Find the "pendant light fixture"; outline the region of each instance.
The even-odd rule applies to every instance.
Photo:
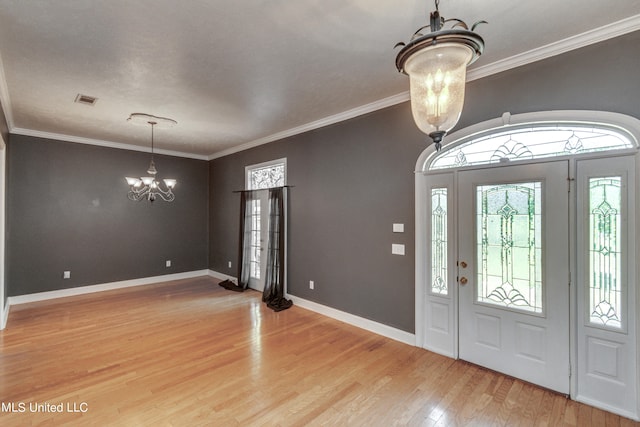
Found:
[[[439,15],[439,0],[435,0],[435,11],[430,13],[430,24],[419,28],[408,43],[400,42],[394,47],[403,46],[396,58],[396,66],[399,72],[410,75],[410,93],[412,114],[418,128],[432,139],[436,147],[436,151],[440,149],[443,137],[457,124],[463,108],[467,66],[476,61],[484,50],[484,41],[474,30],[477,25],[487,21],[480,21],[474,24],[470,30],[465,22],[459,19],[445,19]],[[456,23],[448,30],[442,29],[443,25],[451,21]],[[431,33],[421,34],[426,27],[430,29]]]
[[[151,125],[151,158],[149,167],[147,171],[148,176],[144,176],[139,178],[126,177],[125,179],[130,187],[127,197],[131,200],[138,201],[146,199],[153,203],[158,197],[167,202],[171,202],[176,198],[172,191],[177,182],[175,179],[162,179],[167,189],[162,189],[162,183],[156,180],[157,171],[154,160],[154,126],[167,127],[172,127],[178,123],[174,120],[141,113],[134,113],[126,120],[133,123]]]

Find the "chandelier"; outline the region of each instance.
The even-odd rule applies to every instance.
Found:
[[[144,176],[139,178],[125,177],[126,181],[130,188],[127,196],[130,200],[137,201],[146,199],[153,203],[158,197],[167,202],[171,202],[176,198],[172,191],[177,182],[175,179],[163,179],[164,185],[167,189],[162,189],[162,183],[156,179],[157,171],[154,161],[154,127],[158,125],[162,127],[171,127],[178,123],[174,120],[140,113],[134,113],[126,120],[133,123],[151,125],[151,158],[149,167],[147,171],[148,176]]]
[[[484,50],[484,41],[474,30],[477,25],[486,21],[476,22],[470,29],[465,22],[459,19],[445,19],[438,13],[439,0],[435,0],[435,11],[430,13],[430,24],[419,28],[408,43],[400,42],[394,47],[403,46],[396,58],[396,66],[398,71],[410,76],[410,93],[412,114],[418,128],[429,136],[435,144],[436,150],[440,149],[443,137],[457,124],[463,108],[467,66],[476,61]],[[446,30],[442,29],[443,25],[451,21],[455,22],[451,29]],[[420,32],[429,27],[431,32],[425,35]]]

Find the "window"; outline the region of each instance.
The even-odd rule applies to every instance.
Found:
[[[260,279],[261,275],[261,254],[262,248],[261,225],[261,199],[255,199],[251,201],[251,231],[250,254],[250,277]]]
[[[266,192],[259,192],[258,197],[253,198],[250,203],[251,215],[251,224],[250,263],[250,278],[258,280],[262,279],[262,268],[264,259],[261,256],[265,248],[263,246],[266,241],[266,235],[268,224],[268,205]],[[264,190],[275,187],[280,187],[286,185],[286,158],[249,166],[245,167],[246,182],[244,187],[248,190]]]
[[[616,175],[611,177],[593,178],[589,179],[589,253],[589,302],[590,322],[594,324],[616,328],[622,328],[622,244],[621,177]]]
[[[448,295],[447,268],[447,242],[448,238],[447,233],[448,228],[447,215],[447,188],[433,188],[431,194],[432,198],[431,209],[431,246],[431,262],[432,278],[431,291],[435,294]]]
[[[501,163],[570,155],[631,148],[635,146],[630,137],[616,128],[595,124],[571,123],[561,123],[555,124],[541,123],[536,125],[518,126],[513,126],[503,131],[494,129],[490,134],[485,133],[480,136],[474,136],[451,148],[443,151],[434,158],[429,167],[432,170],[497,163]]]
[[[479,302],[517,309],[535,313],[542,313],[542,264],[541,229],[541,182],[488,185],[477,186],[477,227],[477,298]]]
[[[261,163],[261,164],[250,166],[246,168],[247,178],[247,189],[251,190],[268,189],[268,188],[284,186],[286,183],[286,159],[281,159],[271,162]]]

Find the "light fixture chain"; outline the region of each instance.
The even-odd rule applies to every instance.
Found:
[[[153,161],[154,151],[154,127],[156,123],[154,122],[150,122],[151,126],[151,145],[152,150],[151,155]]]

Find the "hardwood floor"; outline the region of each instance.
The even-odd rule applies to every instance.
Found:
[[[0,416],[1,426],[47,425],[190,426],[295,426],[316,425],[339,426],[397,426],[412,425],[441,426],[631,426],[637,423],[564,398],[560,395],[487,370],[393,341],[297,307],[276,314],[264,306],[257,292],[234,293],[220,288],[212,278],[198,278],[11,307],[7,330],[0,332],[0,394],[3,407]]]

